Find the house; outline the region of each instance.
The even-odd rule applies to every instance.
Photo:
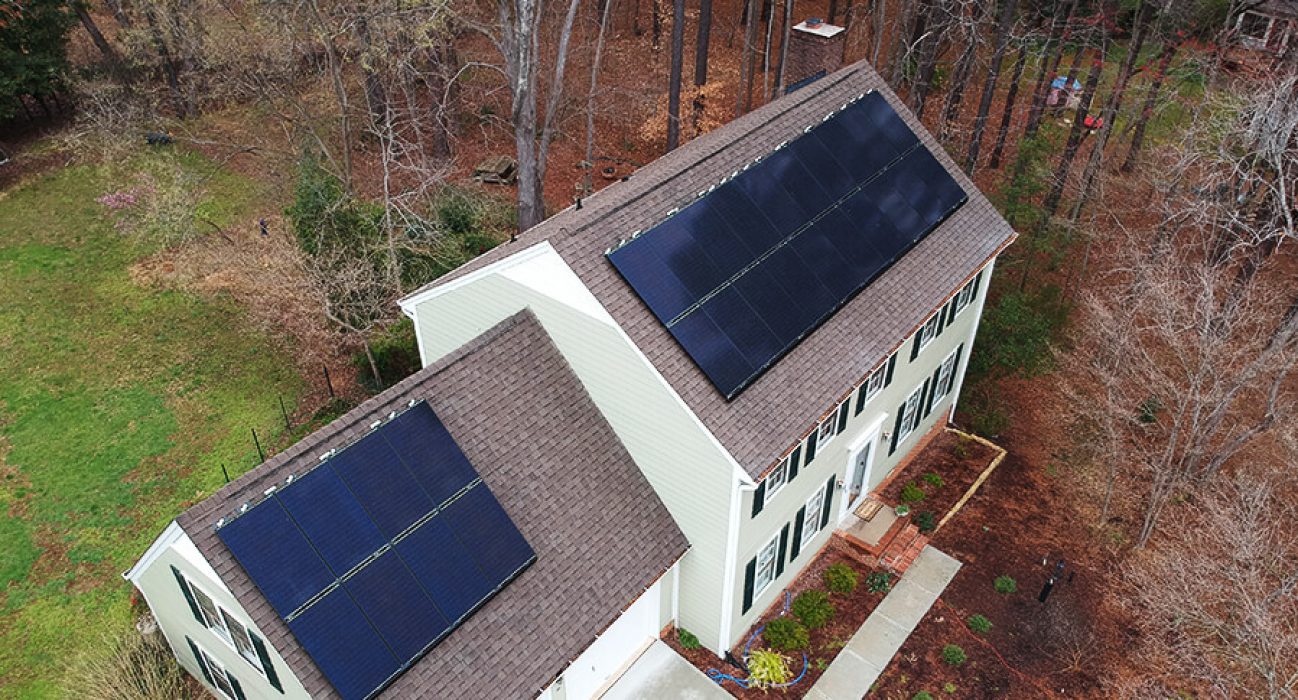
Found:
[[[1283,53],[1298,33],[1298,0],[1265,0],[1240,13],[1236,22],[1236,30],[1239,34],[1241,43],[1245,48],[1275,54]]]
[[[1012,230],[868,65],[845,67],[683,146],[400,301],[415,326],[423,370],[235,481],[180,516],[127,575],[144,595],[182,665],[229,697],[485,696],[566,699],[594,697],[668,624],[687,629],[719,657],[732,647],[874,490],[947,421],[958,397],[996,257],[1015,239]],[[467,495],[437,500],[423,518],[462,517],[476,546],[460,557],[490,556],[488,590],[428,626],[415,614],[360,624],[363,578],[394,550],[413,568],[442,551],[402,552],[424,520],[400,520],[359,547],[343,536],[314,545],[325,564],[278,552],[297,530],[272,524],[337,513],[339,521],[389,518],[409,489],[395,489],[391,505],[357,507],[348,498],[298,518],[295,503],[329,503],[311,496],[324,466],[346,481],[350,462],[370,463],[368,441],[441,456],[429,474],[459,473],[448,491],[474,495],[491,518],[455,514]],[[340,590],[353,595],[344,615],[317,614]],[[377,671],[368,662],[387,626],[392,637]],[[432,580],[446,573],[424,565]],[[435,448],[418,448],[436,433]]]

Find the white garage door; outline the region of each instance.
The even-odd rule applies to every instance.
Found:
[[[587,700],[602,690],[635,660],[638,655],[657,637],[658,628],[661,578],[629,608],[575,660],[564,674],[566,700]]]

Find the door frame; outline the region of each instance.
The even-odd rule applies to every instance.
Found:
[[[870,477],[878,452],[878,442],[888,414],[884,413],[879,416],[863,431],[859,437],[848,445],[848,457],[842,479],[843,493],[842,504],[839,515],[841,521],[867,498],[870,492]],[[871,447],[865,467],[861,492],[854,501],[849,502],[850,488],[854,466],[861,454],[867,447]]]

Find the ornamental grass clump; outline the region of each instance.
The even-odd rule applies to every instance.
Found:
[[[748,683],[749,687],[763,690],[786,683],[790,680],[792,676],[787,657],[775,651],[761,650],[753,650],[749,655],[747,660],[749,672]]]

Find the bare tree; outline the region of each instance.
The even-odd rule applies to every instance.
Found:
[[[1144,102],[1134,127],[1134,131],[1127,155],[1121,167],[1121,172],[1128,173],[1132,171],[1142,149],[1147,126],[1152,116],[1170,65],[1177,48],[1177,39],[1170,36],[1164,40],[1154,77],[1147,88]]]
[[[1020,45],[1015,62],[1010,85],[1006,98],[995,144],[989,158],[989,168],[996,169],[1000,167],[1002,155],[1015,110],[1016,101],[1027,60],[1027,43],[1023,41]],[[975,168],[976,163],[972,163]]]
[[[673,18],[669,84],[669,98],[666,151],[674,150],[679,144],[680,126],[680,100],[682,72],[684,33],[684,0],[673,0]]]
[[[1057,210],[1073,164],[1081,145],[1082,140],[1089,128],[1085,123],[1097,88],[1108,46],[1108,37],[1106,31],[1102,34],[1100,50],[1097,57],[1093,60],[1087,77],[1062,156],[1043,204],[1043,214],[1035,232],[1039,234],[1044,230]],[[1073,79],[1071,70],[1068,85]]]
[[[980,148],[994,95],[998,82],[1005,54],[1010,41],[1016,6],[1016,0],[1001,0],[1000,11],[996,28],[995,48],[987,73],[965,161],[965,171],[970,174],[974,172],[977,162]],[[1017,76],[1011,89],[1017,90]],[[1016,62],[1016,72],[1021,75],[1017,68]]]
[[[1077,5],[1077,0],[1067,0],[1066,10],[1062,13],[1056,2],[1050,32],[1043,49],[1043,54],[1048,57],[1043,61],[1031,98],[1028,117],[1023,138],[1029,138],[1035,135],[1044,106],[1049,85],[1062,58],[1067,27],[1071,21]]]

